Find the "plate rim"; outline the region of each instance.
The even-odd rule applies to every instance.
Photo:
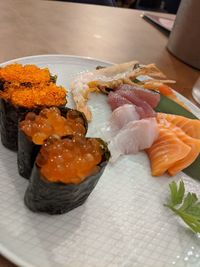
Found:
[[[83,60],[96,61],[97,61],[111,65],[118,64],[113,62],[97,58],[86,56],[73,55],[65,54],[40,54],[38,55],[34,55],[22,57],[17,58],[13,59],[3,62],[0,63],[0,67],[14,62],[16,61],[29,59],[34,58],[46,57],[50,57],[54,58],[55,57],[59,57],[64,58],[62,57],[69,58],[74,58]],[[188,105],[194,109],[196,113],[199,113],[199,115],[196,116],[200,118],[200,112],[200,108],[191,101],[184,96],[180,93],[173,89],[173,91],[182,101],[186,102],[186,105]]]
[[[34,55],[22,57],[17,58],[13,59],[3,62],[0,63],[0,67],[11,63],[16,61],[29,59],[34,58],[46,57],[50,57],[54,58],[55,57],[59,57],[64,58],[62,57],[69,58],[73,58],[92,61],[97,61],[111,65],[117,64],[110,61],[102,60],[104,59],[95,58],[87,56],[72,55],[64,54],[42,54],[40,55]]]
[[[39,55],[27,56],[13,59],[3,62],[0,63],[0,67],[5,65],[10,64],[16,61],[30,59],[35,58],[33,59],[50,57],[52,58],[56,57],[67,58],[72,58],[84,60],[93,61],[98,61],[109,65],[113,65],[117,63],[115,63],[96,58],[85,56],[72,55],[58,54],[43,54]],[[0,255],[1,255],[14,264],[18,265],[22,267],[36,267],[22,258],[0,243]],[[200,108],[193,103],[188,99],[180,93],[176,91],[173,88],[174,93],[184,102],[190,107],[197,113],[199,113],[198,117],[200,118]]]
[[[1,244],[0,245],[0,255],[4,257],[4,258],[17,266],[24,267],[35,267],[35,266],[31,264],[24,260],[23,259],[23,258],[19,256]]]

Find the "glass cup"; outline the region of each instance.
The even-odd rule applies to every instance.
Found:
[[[200,77],[199,77],[196,82],[192,90],[192,95],[193,97],[196,101],[197,102],[200,104]]]
[[[167,47],[169,51],[179,59],[193,67],[194,67],[200,70],[200,0],[182,0],[179,7],[176,17],[175,21],[174,26],[170,35]]]

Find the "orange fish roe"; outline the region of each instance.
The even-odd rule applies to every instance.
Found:
[[[90,175],[95,173],[100,169],[97,165],[101,162],[103,153],[100,142],[96,139],[92,138],[87,138],[79,136],[76,136],[72,139],[59,139],[50,138],[42,147],[37,157],[36,162],[37,166],[40,167],[40,171],[41,175],[49,181],[53,182],[57,182],[78,184]]]
[[[41,84],[30,87],[15,85],[11,84],[6,86],[4,89],[4,91],[0,91],[0,97],[7,101],[11,102],[14,106],[18,106],[28,108],[32,108],[40,106],[58,106],[65,105],[67,101],[66,100],[66,91],[64,87],[58,86],[53,83],[48,83],[50,84]]]
[[[49,82],[51,77],[48,68],[41,69],[34,65],[25,65],[25,66],[15,63],[17,64],[11,64],[6,66],[2,68],[0,68],[0,80],[6,82],[21,84],[22,83],[29,83],[33,84]]]
[[[44,108],[37,116],[34,112],[30,112],[26,115],[25,120],[20,122],[19,127],[34,143],[38,145],[42,145],[47,138],[52,135],[56,135],[61,137],[69,135],[85,135],[86,131],[83,119],[77,115],[77,111],[73,110],[69,110],[66,115],[66,117],[62,116],[60,110],[56,107],[52,107],[50,108]]]

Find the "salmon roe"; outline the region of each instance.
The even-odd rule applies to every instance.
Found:
[[[64,118],[61,114],[60,110],[56,107],[52,107],[50,108],[46,108],[40,111],[39,115],[37,115],[33,112],[30,112],[26,115],[25,120],[20,122],[19,127],[34,143],[38,145],[42,145],[47,138],[52,135],[56,135],[61,137],[69,135],[85,135],[86,131],[83,120],[79,114],[76,110],[69,110]]]
[[[14,63],[16,64],[11,64],[6,66],[2,68],[0,68],[0,80],[5,82],[21,84],[22,83],[29,83],[33,84],[49,82],[50,80],[50,73],[48,69],[48,68],[41,69],[34,65],[26,65],[24,66],[20,64]]]
[[[40,174],[50,182],[61,182],[67,184],[71,183],[74,184],[78,184],[84,180],[87,176],[94,174],[99,171],[99,167],[97,165],[101,162],[103,153],[100,142],[96,139],[92,138],[86,138],[82,136],[76,136],[71,139],[57,139],[57,140],[53,137],[49,138],[47,142],[43,145],[37,157],[36,162],[37,165],[40,169]]]
[[[67,101],[66,100],[66,91],[64,87],[55,85],[54,83],[50,83],[48,84],[41,84],[30,87],[11,84],[5,86],[4,91],[0,91],[0,97],[7,101],[11,102],[14,106],[18,106],[28,108],[32,108],[40,106],[58,106],[65,105]]]

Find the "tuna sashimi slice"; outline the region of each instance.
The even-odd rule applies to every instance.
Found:
[[[120,155],[127,154],[135,154],[141,150],[151,147],[153,143],[156,139],[158,135],[158,131],[156,119],[152,118],[148,119],[144,119],[135,121],[132,121],[125,125],[111,141],[108,147],[111,152],[112,157],[111,158],[111,162],[114,162]]]
[[[133,104],[143,109],[144,113],[145,114],[140,114],[141,116],[141,118],[155,117],[156,115],[155,111],[152,108],[146,101],[142,100],[134,94],[134,91],[130,90],[117,90],[116,93],[117,94],[131,102]]]
[[[115,90],[128,90],[134,93],[134,95],[141,99],[141,100],[145,101],[153,108],[155,108],[158,104],[160,100],[160,94],[156,92],[151,90],[151,91],[147,89],[143,89],[142,87],[129,85],[128,84],[124,84],[115,88]]]
[[[110,105],[112,110],[113,110],[125,104],[132,104],[132,102],[121,96],[113,92],[110,92],[108,96],[108,102]]]

